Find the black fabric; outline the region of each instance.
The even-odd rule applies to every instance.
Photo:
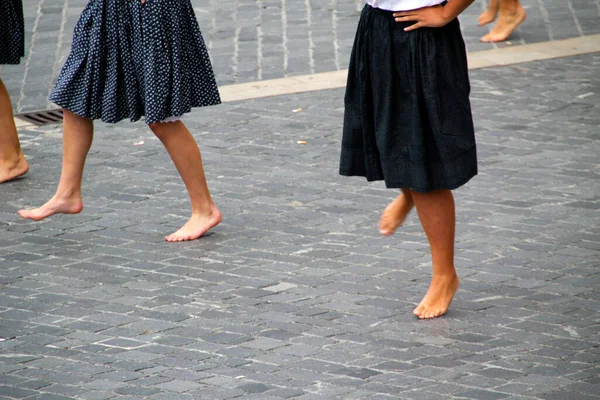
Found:
[[[441,28],[422,28],[405,33],[404,28],[413,23],[396,23],[391,12],[380,10],[367,5],[362,13],[351,57],[345,100],[345,113],[340,166],[340,174],[347,176],[365,176],[368,181],[385,180],[387,188],[409,188],[419,192],[427,192],[438,189],[457,189],[477,174],[476,144],[469,97],[470,89],[465,46],[457,19]]]
[[[23,15],[22,0],[0,0],[0,64],[19,64],[21,59],[25,55],[24,32],[24,20]]]

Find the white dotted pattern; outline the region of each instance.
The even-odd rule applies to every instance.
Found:
[[[19,64],[21,59],[24,55],[24,28],[22,0],[0,0],[0,64]]]
[[[220,104],[221,100],[208,54],[190,0],[147,0],[144,6],[140,0],[90,0],[83,12],[75,28],[72,50],[60,74],[50,98],[56,104],[80,116],[112,123],[128,118],[134,122],[143,117],[148,124],[164,121],[188,113],[192,108]]]

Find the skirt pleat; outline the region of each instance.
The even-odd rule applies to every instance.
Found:
[[[134,122],[145,116],[145,122],[150,124],[181,116],[193,108],[219,104],[220,99],[210,60],[190,0],[148,0],[144,6],[138,0],[90,0],[75,29],[72,50],[60,74],[50,99],[60,106],[86,118],[98,119],[111,124],[127,118]]]
[[[465,48],[457,19],[442,28],[423,28],[410,32],[403,31],[411,23],[397,23],[390,12],[366,6],[361,17],[351,57],[345,100],[345,111],[340,168],[340,174],[348,176],[365,176],[369,181],[384,180],[388,188],[409,188],[423,193],[438,189],[454,189],[461,186],[477,174],[476,146],[469,97],[470,89]]]
[[[0,64],[19,64],[22,58],[25,54],[25,47],[24,24],[22,0],[0,0]]]

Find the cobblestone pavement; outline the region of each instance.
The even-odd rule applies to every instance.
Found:
[[[96,141],[89,158],[84,187],[85,211],[77,216],[59,216],[38,224],[17,218],[16,209],[39,204],[52,193],[60,168],[60,129],[53,127],[20,132],[33,169],[25,179],[0,186],[0,338],[0,399],[237,399],[352,400],[417,399],[598,400],[600,377],[600,269],[600,160],[600,53],[472,72],[473,100],[478,136],[481,174],[456,193],[458,208],[457,262],[463,285],[446,317],[431,321],[417,321],[410,312],[427,287],[430,267],[426,240],[414,215],[393,238],[379,238],[376,226],[380,211],[395,195],[381,185],[337,176],[343,95],[342,89],[233,103],[196,111],[186,120],[202,147],[212,192],[226,219],[206,238],[189,243],[167,244],[161,238],[186,220],[188,209],[185,191],[165,152],[143,124],[97,125]]]
[[[192,0],[211,54],[219,85],[346,69],[363,0]],[[47,100],[51,88],[69,51],[74,25],[87,0],[24,0],[27,29],[27,56],[22,65],[0,67],[0,74],[11,94],[16,112],[46,109],[53,106]],[[521,0],[528,12],[528,19],[507,44],[501,46],[547,41],[600,33],[600,0]],[[476,18],[487,5],[487,1],[477,1],[461,17],[466,41],[470,51],[489,49],[497,45],[479,43],[479,39],[488,29],[477,27]]]

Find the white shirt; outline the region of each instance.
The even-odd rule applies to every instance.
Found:
[[[375,8],[391,11],[406,11],[426,7],[438,5],[442,3],[447,0],[366,0],[367,4]]]

